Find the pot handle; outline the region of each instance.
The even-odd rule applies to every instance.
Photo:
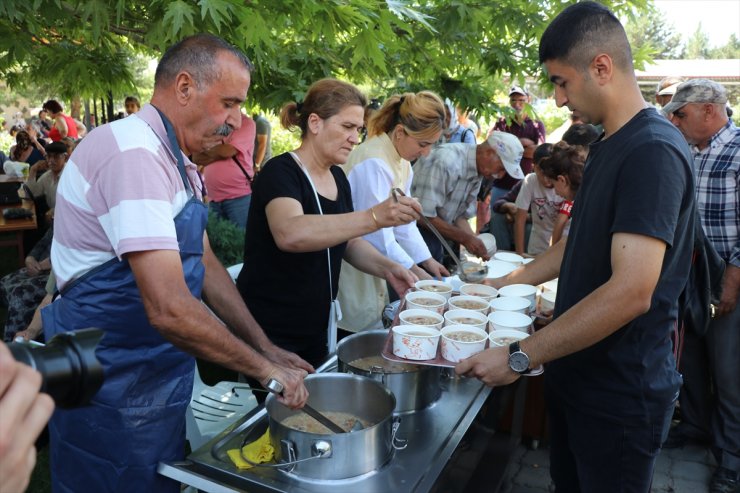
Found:
[[[370,375],[370,378],[372,378],[374,373],[380,375],[382,385],[386,385],[386,373],[383,367],[382,366],[372,365],[369,370]]]
[[[255,463],[249,460],[242,452],[242,448],[239,449],[241,458],[253,467],[259,467],[283,469],[287,472],[291,472],[295,467],[299,463],[322,458],[331,458],[332,448],[331,442],[327,440],[318,440],[314,442],[311,448],[313,456],[302,459],[295,459],[296,456],[293,442],[288,440],[282,440],[281,445],[285,448],[289,461],[275,464],[265,464]]]
[[[408,445],[408,439],[402,439],[397,437],[397,433],[400,426],[401,417],[396,417],[393,419],[392,430],[392,443],[391,441],[392,447],[396,450],[404,450]]]

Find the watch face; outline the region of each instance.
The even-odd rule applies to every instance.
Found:
[[[511,354],[509,358],[509,365],[515,372],[521,373],[527,371],[529,364],[529,358],[525,353],[521,352],[516,352]]]

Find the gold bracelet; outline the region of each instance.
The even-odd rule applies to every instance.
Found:
[[[381,229],[381,227],[374,212],[374,208],[372,206],[370,209],[371,216],[375,225],[376,229]]]

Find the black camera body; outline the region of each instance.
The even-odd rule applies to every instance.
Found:
[[[10,343],[8,347],[16,360],[30,366],[41,373],[43,380],[41,391],[50,395],[59,408],[72,408],[86,405],[101,387],[104,377],[103,368],[95,355],[95,350],[105,331],[93,328],[76,331],[61,333],[55,336],[43,347],[33,348],[23,343]]]

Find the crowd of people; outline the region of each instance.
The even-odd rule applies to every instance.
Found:
[[[244,374],[255,390],[277,379],[286,388],[277,399],[292,408],[302,407],[309,396],[302,380],[327,358],[345,334],[379,327],[383,306],[411,289],[416,280],[450,276],[440,240],[419,221],[423,214],[452,246],[487,261],[490,252],[477,233],[491,230],[498,245],[535,258],[504,277],[485,281],[498,288],[513,283],[537,284],[560,278],[552,322],[526,339],[482,352],[457,364],[455,373],[495,386],[506,385],[544,363],[552,478],[557,491],[649,491],[656,458],[662,448],[698,441],[712,446],[718,465],[709,485],[712,493],[737,492],[740,488],[740,389],[737,382],[740,342],[740,132],[726,112],[727,92],[720,84],[706,79],[665,80],[655,92],[660,111],[645,101],[635,79],[631,49],[620,21],[606,8],[592,1],[571,5],[550,22],[540,41],[539,60],[555,88],[555,103],[573,112],[557,143],[548,143],[544,124],[528,115],[529,92],[517,85],[508,92],[511,109],[483,136],[467,112],[430,91],[408,92],[371,102],[356,86],[332,78],[314,82],[301,101],[286,102],[279,115],[282,127],[299,132],[300,144],[295,150],[272,157],[269,124],[263,116],[242,113],[254,67],[244,53],[212,34],[191,35],[168,48],[158,64],[152,101],[142,106],[135,97],[125,100],[128,116],[84,134],[54,99],[42,105],[51,120],[30,121],[17,135],[9,156],[28,165],[23,192],[46,201],[53,228],[29,255],[25,267],[1,280],[4,298],[16,298],[5,337],[51,336],[93,326],[106,331],[97,353],[107,377],[88,407],[55,411],[49,423],[52,479],[56,491],[114,491],[132,483],[142,491],[177,492],[181,485],[156,473],[158,462],[181,460],[185,452],[185,409],[191,397],[196,356]],[[38,395],[38,375],[17,363],[0,346],[0,408],[13,410],[0,423],[0,483],[22,488],[35,459],[32,442],[51,413],[50,399]],[[244,231],[244,265],[235,283],[214,254],[205,230],[209,210]],[[710,252],[722,259],[721,290],[701,323],[686,324],[685,292],[707,289],[704,277],[694,274]],[[29,423],[23,439],[16,438],[18,423]],[[679,401],[681,424],[670,428]]]

